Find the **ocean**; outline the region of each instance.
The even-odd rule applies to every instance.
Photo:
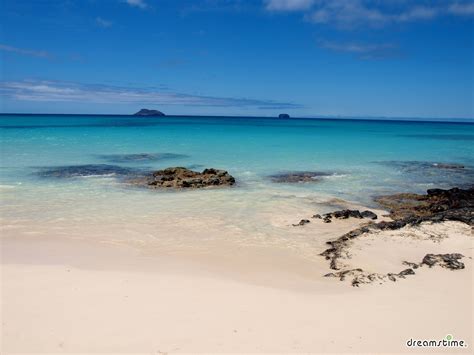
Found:
[[[190,244],[204,246],[208,242],[230,241],[242,245],[261,245],[272,244],[306,251],[308,239],[288,226],[313,213],[329,212],[342,200],[374,208],[373,196],[398,192],[423,192],[427,189],[472,186],[474,182],[474,123],[458,123],[367,120],[285,119],[230,117],[160,117],[53,115],[1,115],[0,120],[1,147],[0,158],[0,179],[2,235],[52,236],[85,239],[150,247],[180,249]],[[177,191],[160,191],[137,188],[123,183],[122,174],[166,168],[171,166],[182,166],[197,170],[212,167],[226,170],[236,178],[237,184],[230,188]],[[319,176],[314,182],[294,183],[275,182],[272,175],[297,171],[309,171]],[[91,165],[99,174],[82,172],[83,165]]]

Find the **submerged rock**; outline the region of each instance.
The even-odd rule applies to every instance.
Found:
[[[144,109],[142,109],[134,114],[134,116],[164,116],[166,115],[162,112],[157,110],[153,110],[142,108]]]
[[[474,179],[474,167],[454,162],[412,161],[380,161],[374,163],[391,168],[398,174],[401,173],[407,176],[408,181],[418,184],[451,185],[467,188],[471,186]]]
[[[41,168],[38,173],[41,177],[56,178],[72,178],[76,177],[99,176],[109,175],[120,176],[131,176],[136,175],[140,173],[137,169],[133,169],[114,165],[100,164],[86,164],[84,165],[58,166],[58,167]]]
[[[185,158],[189,156],[183,154],[167,153],[137,153],[135,154],[117,154],[101,155],[100,158],[114,163],[129,163],[150,162],[159,161],[163,160]]]
[[[425,161],[379,161],[378,164],[380,164],[396,168],[401,171],[406,172],[417,172],[422,171],[439,169],[441,170],[445,169],[450,170],[458,170],[465,169],[465,166],[463,164],[455,163],[435,162]]]
[[[432,163],[433,167],[441,169],[464,169],[465,167],[464,165],[455,163]]]
[[[152,173],[140,178],[131,180],[129,182],[135,185],[144,186],[151,188],[199,188],[213,186],[230,186],[235,184],[235,179],[226,170],[211,169],[205,169],[201,172],[196,172],[183,167],[172,167],[165,169],[152,172]]]
[[[323,172],[301,171],[296,171],[294,172],[280,173],[278,174],[270,175],[271,181],[279,183],[293,183],[312,182],[316,182],[321,181],[321,177],[331,176],[331,173]]]

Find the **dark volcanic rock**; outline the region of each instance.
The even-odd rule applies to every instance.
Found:
[[[409,268],[404,270],[399,273],[398,272],[398,276],[403,278],[405,276],[410,275],[414,275],[415,273],[413,269],[411,268]]]
[[[291,224],[294,226],[302,226],[311,222],[307,219],[303,219],[301,220],[300,221],[300,222],[296,224]]]
[[[385,274],[373,273],[364,272],[361,268],[355,268],[326,274],[325,277],[334,277],[339,278],[340,281],[344,281],[348,277],[352,277],[351,286],[358,287],[362,284],[367,284],[371,283],[375,281],[382,282],[388,280],[395,282],[399,279],[403,279],[409,275],[414,275],[415,273],[411,268],[403,270],[398,273],[389,273]]]
[[[362,212],[361,211],[361,216],[364,218],[366,218],[374,220],[378,218],[377,216],[374,212],[367,210]]]
[[[362,219],[363,218],[361,214],[358,210],[351,210],[347,209],[345,210],[340,210],[325,214],[325,216],[328,216],[333,217],[339,219],[347,219],[351,217],[354,218]]]
[[[376,198],[376,202],[385,207],[390,209],[390,217],[396,220],[404,220],[412,224],[417,224],[429,220],[434,221],[455,220],[467,223],[474,226],[474,188],[466,189],[453,188],[448,190],[436,189],[432,189],[428,190],[426,195],[410,194],[398,194]]]
[[[331,176],[331,173],[323,172],[299,171],[284,173],[275,174],[270,176],[273,182],[282,183],[291,183],[312,182],[316,182],[320,181],[322,177]]]
[[[449,190],[435,189],[428,190],[426,195],[408,194],[399,194],[392,200],[393,196],[384,197],[384,201],[389,201],[393,209],[391,215],[395,220],[391,221],[384,221],[355,229],[345,234],[333,241],[327,242],[331,247],[320,254],[330,261],[330,268],[338,271],[341,267],[339,259],[347,254],[347,248],[351,240],[371,231],[382,230],[396,230],[408,226],[418,225],[423,222],[430,222],[435,223],[445,221],[458,221],[463,222],[469,225],[474,225],[474,188],[465,190],[454,188]],[[430,266],[437,264],[454,270],[463,268],[465,265],[457,260],[463,257],[461,254],[443,254],[438,255],[428,254],[418,266],[424,264]],[[412,263],[405,262],[403,263],[414,269],[416,264]]]
[[[378,198],[384,205],[391,207],[391,217],[395,220],[376,223],[355,229],[343,235],[336,240],[327,242],[331,246],[319,255],[329,260],[331,269],[340,270],[342,266],[339,259],[349,256],[348,250],[351,240],[371,231],[384,230],[396,230],[408,226],[418,225],[423,222],[461,221],[469,225],[474,225],[474,188],[463,190],[458,188],[454,188],[449,190],[435,189],[428,190],[426,195],[408,194],[400,194]],[[413,269],[426,265],[430,267],[437,265],[454,270],[464,269],[464,263],[458,260],[464,256],[458,253],[451,254],[427,254],[420,264],[404,261],[403,264],[411,267],[397,274],[391,273],[385,275],[371,274],[364,274],[357,269],[348,270],[354,275],[354,270],[358,270],[351,283],[354,287],[362,283],[370,282],[376,279],[387,278],[392,281],[414,274]],[[339,277],[346,275],[345,271],[325,275]],[[351,215],[343,211],[342,216]]]
[[[423,259],[421,264],[427,265],[431,268],[435,265],[439,265],[446,268],[453,270],[464,269],[465,264],[458,260],[464,257],[462,254],[456,253],[450,254],[427,254]]]
[[[166,115],[162,112],[157,110],[144,109],[141,109],[141,110],[134,114],[134,116],[164,116]]]
[[[129,163],[150,162],[159,161],[163,160],[184,158],[188,157],[187,155],[171,153],[137,153],[135,154],[119,154],[101,155],[100,158],[115,163]]]
[[[351,269],[338,272],[334,273],[329,273],[324,275],[324,277],[336,277],[343,281],[349,276],[354,276],[359,275],[364,272],[363,271],[363,270],[359,268],[355,268],[357,269]]]
[[[419,266],[420,265],[412,262],[404,261],[403,260],[402,264],[405,265],[409,266],[410,268],[417,269]]]
[[[171,167],[166,169],[157,171],[147,175],[144,177],[128,181],[134,185],[145,186],[151,188],[199,188],[213,186],[230,186],[235,184],[235,180],[226,170],[210,169],[205,169],[201,172],[192,171],[183,167]]]
[[[285,113],[281,114],[279,114],[279,118],[282,119],[286,119],[290,118],[290,115]]]
[[[343,210],[340,210],[324,214],[323,216],[317,215],[313,216],[314,218],[318,218],[314,216],[319,216],[319,218],[322,218],[325,223],[331,223],[332,219],[332,218],[341,219],[355,218],[360,219],[365,218],[374,219],[372,220],[377,219],[377,215],[374,213],[368,210],[361,212],[358,210],[351,210],[347,209]]]
[[[138,170],[114,165],[100,164],[87,164],[85,165],[80,165],[62,166],[46,168],[42,168],[38,173],[39,176],[50,178],[68,178],[92,176],[102,176],[106,175],[123,176],[132,176],[136,175],[140,173]]]

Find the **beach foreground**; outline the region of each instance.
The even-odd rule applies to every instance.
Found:
[[[405,344],[410,339],[443,339],[448,333],[472,345],[473,247],[470,227],[458,222],[444,222],[414,229],[403,237],[362,238],[355,245],[353,262],[363,261],[363,268],[384,272],[400,266],[402,260],[420,261],[426,253],[462,252],[465,269],[453,271],[438,266],[418,268],[415,275],[395,282],[387,282],[351,287],[349,283],[321,276],[330,269],[323,257],[320,263],[294,259],[268,247],[264,251],[250,248],[236,250],[233,258],[222,259],[209,257],[215,250],[207,254],[173,253],[149,255],[138,249],[74,240],[35,238],[2,238],[2,353],[53,353],[61,352],[92,353],[245,352],[391,352],[470,352],[471,348],[441,349],[408,348]],[[335,235],[356,222],[342,221],[331,226]],[[435,241],[426,238],[423,227],[439,233],[440,239]]]
[[[144,118],[122,116],[7,116],[2,118],[2,143],[0,184],[1,308],[1,353],[44,353],[273,352],[363,352],[367,353],[470,352],[472,343],[474,190],[463,190],[472,186],[474,174],[474,124],[246,118],[184,117]],[[468,343],[468,348],[407,348],[407,340],[444,339],[448,335]],[[185,184],[179,177],[191,174],[199,179]],[[448,254],[451,269],[437,260]]]

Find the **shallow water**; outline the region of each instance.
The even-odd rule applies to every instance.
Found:
[[[184,117],[146,118],[125,116],[4,116],[0,118],[1,149],[0,186],[4,235],[55,235],[111,241],[128,241],[145,245],[156,242],[178,248],[196,241],[229,239],[244,244],[274,244],[303,251],[311,241],[305,234],[288,226],[311,213],[325,212],[333,207],[326,204],[336,197],[373,207],[372,196],[401,191],[422,192],[428,188],[473,185],[474,149],[474,124],[380,121],[335,120]],[[136,189],[123,185],[113,169],[103,174],[86,174],[50,176],[40,172],[57,167],[73,167],[90,164],[109,164],[127,171],[157,169],[173,166],[185,166],[200,170],[209,166],[227,170],[239,181],[236,187],[211,190],[168,192]],[[290,171],[310,171],[323,173],[315,182],[291,184],[275,183],[269,176]],[[461,164],[464,168],[449,169],[438,168],[433,163]]]

